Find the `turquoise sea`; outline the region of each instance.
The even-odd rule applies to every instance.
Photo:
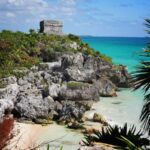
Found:
[[[93,109],[88,112],[86,112],[89,117],[93,116],[94,112],[97,112],[103,115],[111,125],[116,124],[121,126],[126,122],[131,125],[134,124],[139,128],[140,126],[139,118],[140,114],[143,104],[143,92],[140,90],[135,92],[134,93],[132,89],[121,89],[121,91],[117,93],[118,97],[108,98],[100,97],[100,101],[96,103],[95,104],[94,102]],[[83,40],[96,50],[100,51],[100,52],[109,56],[112,57],[114,63],[119,64],[127,65],[129,72],[131,72],[136,69],[134,68],[138,63],[140,59],[140,57],[138,57],[139,52],[143,50],[146,46],[149,40],[148,38],[127,38],[99,37],[82,37]],[[53,124],[46,127],[45,128],[40,135],[37,140],[37,143],[42,143],[46,141],[54,141],[49,144],[55,149],[59,149],[58,145],[63,145],[63,149],[68,150],[76,150],[80,147],[79,142],[84,139],[83,138],[83,134],[75,130],[71,130],[64,127],[56,124]],[[93,123],[86,122],[86,124],[92,127]],[[45,150],[45,147],[40,148],[44,150]],[[58,139],[59,140],[54,140],[54,139]],[[34,132],[38,132],[40,131],[36,131]]]
[[[88,36],[86,37],[80,37],[82,38],[84,42],[88,43],[91,47],[98,51],[111,57],[112,58],[114,63],[119,64],[123,64],[127,66],[130,72],[133,71],[141,58],[139,57],[140,51],[141,53],[146,46],[149,41],[150,43],[150,39],[145,37],[146,38],[141,38],[123,37],[94,37]]]
[[[81,37],[85,43],[88,43],[91,47],[100,52],[112,58],[114,63],[117,64],[122,64],[127,66],[129,72],[133,72],[141,59],[142,59],[139,55],[146,47],[147,43],[150,42],[150,38],[139,38],[119,37],[95,37],[87,36],[85,37]],[[136,124],[138,128],[139,127],[140,127],[139,117],[143,104],[143,92],[140,90],[135,92],[134,93],[132,89],[122,89],[121,92],[118,92],[118,97],[112,98],[105,98],[101,97],[99,102],[94,105],[94,109],[105,116],[112,124],[116,124],[123,125],[126,121],[130,124]]]

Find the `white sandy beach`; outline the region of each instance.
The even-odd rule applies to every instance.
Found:
[[[15,132],[17,132],[16,136],[10,141],[11,144],[6,148],[13,150],[27,150],[43,143],[43,142],[48,143],[54,148],[59,149],[60,146],[63,146],[65,150],[76,150],[80,147],[79,142],[83,139],[83,135],[80,131],[76,130],[67,129],[66,127],[59,125],[55,123],[45,126],[33,124],[17,123],[15,123]],[[121,91],[123,92],[118,92],[118,97],[110,98],[103,98],[101,97],[99,102],[95,103],[94,104],[91,111],[86,112],[85,116],[89,118],[92,118],[94,113],[97,112],[103,115],[111,125],[117,124],[119,125],[123,125],[127,121],[130,125],[134,123],[138,127],[140,126],[138,118],[140,113],[140,110],[142,105],[142,101],[141,100],[141,104],[136,104],[137,100],[134,94],[129,90]],[[85,122],[87,130],[88,129],[93,128],[99,130],[100,130],[102,126],[98,123],[89,122]],[[42,150],[46,149],[46,145],[44,145],[38,148],[38,149]],[[143,97],[139,97],[137,94],[137,98],[141,98]]]

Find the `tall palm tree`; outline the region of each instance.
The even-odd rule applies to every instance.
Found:
[[[142,123],[142,126],[145,131],[148,131],[149,136],[150,134],[150,45],[149,43],[147,47],[142,54],[142,58],[144,58],[144,61],[140,62],[140,64],[137,69],[133,74],[133,81],[134,89],[136,90],[140,88],[142,88],[144,92],[144,105],[141,112],[140,119]],[[147,26],[147,30],[146,30],[149,35],[150,33],[150,19],[146,19],[145,21],[146,21],[145,25]]]

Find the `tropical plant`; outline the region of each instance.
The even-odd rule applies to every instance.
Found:
[[[12,74],[13,74],[13,70],[20,67],[28,67],[28,68],[34,65],[35,65],[41,61],[53,61],[54,58],[59,54],[66,52],[82,52],[86,54],[87,55],[99,56],[100,57],[106,61],[111,62],[111,59],[99,53],[94,51],[88,44],[84,43],[83,42],[80,38],[80,37],[73,35],[72,34],[59,36],[60,35],[48,35],[36,32],[34,29],[30,29],[28,33],[24,33],[19,31],[15,32],[10,31],[8,30],[4,30],[0,32],[0,78],[8,76]],[[75,42],[76,42],[77,46],[78,44],[77,49],[72,48],[70,45]]]
[[[135,72],[133,72],[133,77],[132,81],[134,88],[134,90],[136,90],[140,88],[142,88],[144,92],[145,97],[144,98],[144,102],[145,102],[143,107],[142,110],[141,114],[140,119],[142,122],[142,126],[145,131],[148,131],[149,136],[150,134],[150,43],[141,55],[142,59],[144,59],[144,61],[140,62],[140,64]],[[146,19],[146,23],[145,23],[147,27],[148,28],[147,33],[150,34],[150,19]]]
[[[143,137],[143,134],[141,130],[137,132],[136,129],[136,127],[134,125],[129,128],[128,129],[127,123],[122,127],[118,127],[117,125],[113,126],[109,126],[105,128],[103,127],[101,131],[95,131],[94,134],[90,135],[85,135],[85,140],[83,140],[84,144],[88,146],[90,146],[94,144],[95,143],[100,143],[109,144],[113,146],[114,148],[125,149],[129,148],[130,147],[134,147],[138,148],[147,147],[149,144],[150,146],[150,141],[146,138]]]
[[[125,149],[130,150],[142,150],[142,148],[139,148],[129,140],[126,138],[122,136],[120,137],[122,138],[117,138],[120,140],[126,143],[127,144],[127,148]]]

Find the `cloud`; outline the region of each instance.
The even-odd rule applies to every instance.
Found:
[[[66,5],[76,5],[77,0],[61,0],[61,4],[62,3]]]
[[[10,12],[6,12],[6,16],[12,18],[16,17],[16,15],[14,13]]]

